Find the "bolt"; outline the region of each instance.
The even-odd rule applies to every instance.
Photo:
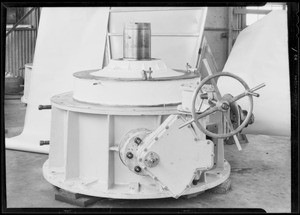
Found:
[[[227,110],[229,107],[230,106],[226,103],[224,103],[220,106],[224,109]]]
[[[142,141],[139,137],[136,137],[134,140],[135,143],[139,145]]]
[[[133,154],[130,152],[129,151],[126,155],[127,158],[132,159],[133,158]]]
[[[135,166],[134,169],[135,172],[140,172],[141,171],[141,167],[137,166]]]
[[[50,143],[50,141],[48,140],[45,141],[41,140],[40,142],[40,146],[45,145],[49,145]]]

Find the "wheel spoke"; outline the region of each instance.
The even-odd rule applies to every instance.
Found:
[[[253,92],[255,91],[262,88],[262,87],[266,86],[265,83],[263,83],[251,89],[246,91],[247,92],[242,93],[237,96],[232,98],[232,99],[229,100],[230,103],[234,102],[248,95],[250,95],[254,96],[259,97],[259,94]]]
[[[218,107],[216,106],[212,107],[211,107],[202,113],[198,115],[196,120],[200,120],[199,119],[211,114],[217,111],[218,109]]]
[[[233,131],[234,131],[234,130],[230,117],[230,110],[225,112],[224,111],[224,116],[228,124],[230,130]],[[236,145],[239,151],[242,150],[240,143],[235,133],[233,136],[233,137]]]
[[[240,99],[246,96],[247,95],[244,91],[244,93],[242,93],[230,99],[228,102],[231,103],[235,102]]]

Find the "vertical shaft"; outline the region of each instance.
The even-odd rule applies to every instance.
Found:
[[[123,39],[123,58],[129,60],[150,60],[151,58],[151,24],[149,23],[129,23],[124,26]]]

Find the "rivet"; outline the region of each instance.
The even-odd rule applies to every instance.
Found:
[[[145,148],[144,151],[145,153],[147,150],[147,148]]]
[[[142,158],[139,158],[139,161],[142,162]]]
[[[156,142],[158,139],[158,137],[155,137]]]
[[[169,129],[169,126],[166,126],[165,129]]]
[[[159,179],[156,177],[152,178],[157,181]]]
[[[198,141],[198,138],[194,138],[194,141]]]
[[[209,145],[210,143],[208,140],[207,144]]]

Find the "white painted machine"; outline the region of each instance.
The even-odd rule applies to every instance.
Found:
[[[189,69],[185,71],[170,69],[161,59],[151,58],[151,34],[150,23],[129,23],[124,27],[123,42],[123,58],[111,60],[104,69],[77,72],[73,74],[75,91],[52,96],[52,114],[49,158],[43,166],[43,174],[47,181],[56,186],[71,192],[100,197],[131,199],[145,199],[174,197],[201,192],[223,183],[230,176],[230,165],[224,158],[224,138],[234,137],[237,148],[242,150],[237,136],[242,129],[249,124],[253,123],[253,96],[259,96],[255,91],[264,86],[263,84],[251,89],[242,79],[235,75],[227,72],[215,73],[211,72],[209,61],[203,57],[200,62],[210,75],[202,78],[201,70]],[[218,78],[228,77],[236,79],[246,90],[239,95],[220,94],[217,84]],[[249,107],[247,111],[242,111],[235,102],[244,97],[249,99]]]

